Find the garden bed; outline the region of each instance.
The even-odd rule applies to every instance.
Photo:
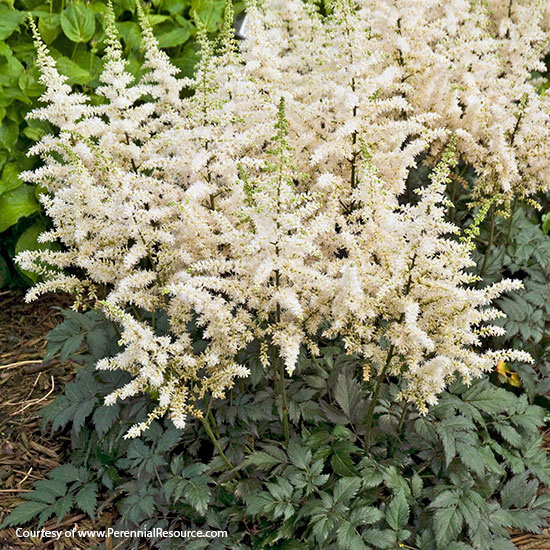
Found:
[[[60,306],[59,298],[44,298],[32,304],[25,304],[23,292],[5,290],[0,296],[0,326],[4,328],[0,334],[0,464],[0,521],[21,501],[20,494],[30,491],[33,481],[45,478],[49,471],[65,462],[70,451],[70,438],[42,430],[38,412],[51,401],[74,376],[76,365],[69,363],[62,364],[56,359],[42,362],[46,347],[46,334],[63,319],[55,308]],[[56,541],[16,537],[16,527],[0,530],[0,543],[2,550],[21,550],[31,548],[55,550],[66,550],[74,548],[88,549],[103,542],[96,539],[76,538]],[[41,529],[48,530],[77,527],[83,530],[99,529],[111,525],[117,513],[114,509],[107,509],[95,523],[84,514],[69,514],[60,522],[50,521]],[[520,550],[550,550],[550,529],[539,535],[513,533],[513,541]],[[107,541],[106,548],[112,550],[124,548],[123,542]],[[544,433],[546,450],[550,450],[550,428]],[[36,521],[25,528],[31,530],[37,527]]]

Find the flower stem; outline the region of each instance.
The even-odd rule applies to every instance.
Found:
[[[489,239],[484,257],[483,263],[478,277],[482,278],[485,274],[486,269],[488,266],[488,261],[493,245],[494,241],[495,223],[496,219],[495,210],[495,204],[491,208],[491,219],[490,232]]]
[[[283,425],[285,440],[285,446],[288,446],[290,435],[288,413],[288,407],[285,383],[285,376],[284,365],[279,353],[277,353],[277,349],[274,345],[272,348],[272,354],[273,376],[275,385],[277,385],[277,378],[278,376],[280,398],[281,396],[282,409]]]
[[[371,435],[374,412],[376,405],[378,401],[378,397],[390,363],[394,353],[394,345],[392,344],[389,349],[385,364],[377,378],[372,398],[367,411],[366,418],[365,452],[365,455],[369,453],[371,441]]]
[[[219,455],[220,455],[228,467],[228,469],[234,469],[234,466],[225,454],[213,432],[207,417],[203,417],[201,420],[207,434],[210,438]]]
[[[408,401],[403,407],[402,413],[401,413],[396,433],[391,444],[390,455],[393,456],[398,442],[401,436],[409,405]]]
[[[279,355],[278,359],[279,367],[280,388],[281,392],[282,403],[283,423],[285,439],[285,446],[288,446],[290,437],[289,432],[289,428],[288,409],[286,391],[285,384],[284,369],[284,365]]]

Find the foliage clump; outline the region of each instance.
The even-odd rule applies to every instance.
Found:
[[[121,437],[135,421],[145,421],[155,403],[143,395],[112,406],[104,406],[103,398],[129,379],[128,373],[94,370],[98,356],[116,353],[117,340],[113,324],[92,311],[85,314],[66,311],[66,321],[50,334],[49,352],[62,351],[72,359],[85,363],[61,396],[43,410],[43,418],[56,430],[69,429],[74,448],[69,463],[52,470],[46,480],[36,482],[33,491],[23,494],[24,502],[7,517],[4,525],[20,524],[37,517],[41,525],[54,516],[60,519],[72,509],[83,510],[99,523],[102,513],[114,504],[119,513],[115,529],[228,530],[227,538],[194,540],[158,539],[148,541],[155,549],[169,550],[185,546],[192,549],[237,550],[316,550],[322,546],[331,550],[392,550],[409,547],[419,550],[514,550],[509,535],[510,528],[536,533],[545,526],[550,510],[548,494],[539,494],[540,485],[550,483],[550,464],[541,444],[540,428],[544,422],[544,409],[530,403],[526,395],[517,395],[486,380],[475,380],[469,388],[456,381],[425,416],[395,401],[400,386],[394,381],[384,382],[380,391],[368,454],[366,414],[372,399],[372,383],[366,386],[355,379],[363,364],[359,357],[347,355],[337,341],[326,342],[315,359],[301,354],[287,397],[292,435],[289,444],[281,446],[285,432],[279,418],[281,404],[274,375],[264,372],[257,345],[240,354],[240,360],[251,370],[251,376],[208,410],[212,425],[228,459],[236,466],[230,471],[215,450],[206,431],[196,419],[190,419],[191,429],[177,430],[165,419],[152,422],[141,438],[130,440]],[[127,548],[138,548],[139,539],[127,542]]]

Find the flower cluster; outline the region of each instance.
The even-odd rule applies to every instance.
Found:
[[[179,79],[167,56],[159,50],[146,16],[138,5],[144,45],[144,76],[138,83],[127,73],[111,9],[107,12],[105,63],[98,94],[105,100],[95,105],[68,87],[34,29],[46,105],[30,115],[53,123],[60,131],[45,137],[30,152],[42,156],[43,166],[22,176],[47,190],[41,199],[54,227],[40,239],[62,243],[61,250],[26,251],[17,258],[22,266],[43,276],[28,298],[54,290],[74,292],[77,306],[91,303],[120,325],[122,352],[97,364],[99,369],[125,369],[134,379],[107,398],[108,404],[144,391],[158,391],[159,404],[144,424],[132,427],[128,436],[138,436],[154,418],[168,412],[177,427],[183,427],[187,415],[201,416],[200,400],[219,397],[249,371],[237,361],[237,353],[253,341],[262,342],[262,357],[292,374],[303,346],[315,355],[319,337],[342,338],[348,351],[364,358],[364,378],[392,374],[403,380],[402,396],[423,411],[458,373],[467,381],[494,367],[500,359],[529,361],[528,355],[515,351],[480,351],[481,337],[501,330],[485,323],[499,316],[490,301],[520,284],[509,280],[481,289],[471,286],[471,246],[446,219],[445,189],[459,157],[479,172],[479,193],[499,190],[524,195],[539,189],[535,174],[545,174],[540,156],[549,128],[544,101],[528,81],[544,43],[543,18],[530,19],[519,2],[512,14],[492,13],[480,2],[332,0],[329,15],[322,16],[311,1],[271,0],[263,6],[249,0],[246,41],[235,43],[230,1],[219,40],[212,45],[200,20],[196,22],[201,55],[194,78]],[[415,201],[407,204],[403,192],[409,172],[422,153],[432,153],[436,167]],[[155,320],[160,313],[168,317],[169,329],[161,331]],[[197,331],[205,345],[197,348]]]

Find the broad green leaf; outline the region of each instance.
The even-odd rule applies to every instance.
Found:
[[[5,165],[2,171],[0,182],[0,195],[4,193],[12,190],[20,186],[22,183],[18,176],[19,174],[19,167],[17,163],[11,162]]]
[[[0,59],[0,85],[6,87],[15,86],[18,84],[18,80],[24,69],[23,65],[16,56],[8,44],[1,42],[0,45],[0,55],[2,59]],[[5,95],[6,90],[2,90],[2,95]]]
[[[19,133],[19,125],[11,120],[4,119],[0,125],[0,148],[11,150],[17,141]]]
[[[169,20],[169,16],[158,14],[149,14],[148,13],[147,18],[148,21],[151,26],[155,26],[165,22]]]
[[[124,10],[129,11],[133,13],[135,10],[135,0],[119,0],[118,3],[119,4],[121,9]]]
[[[60,73],[68,77],[67,82],[70,85],[78,84],[82,85],[87,84],[91,81],[92,77],[89,71],[81,67],[76,63],[67,57],[62,55],[55,49],[51,48],[50,51],[51,55],[55,59],[57,67]]]
[[[40,206],[34,195],[34,189],[32,185],[22,184],[17,188],[5,193],[0,196],[0,233],[4,231],[16,223],[20,219],[30,215],[40,210]]]
[[[59,243],[38,243],[38,236],[46,230],[47,225],[45,221],[40,220],[25,230],[18,238],[15,248],[15,253],[16,255],[26,250],[59,250],[60,248]],[[17,269],[34,283],[38,282],[39,274],[25,270],[24,270],[19,267]]]
[[[26,16],[25,12],[22,11],[12,10],[3,5],[0,4],[0,40],[4,40],[10,36],[13,32],[19,28],[19,26],[24,20]]]
[[[175,47],[185,43],[189,39],[190,35],[190,31],[189,24],[185,26],[179,27],[158,36],[159,47],[164,49],[165,48]]]
[[[49,44],[55,40],[59,35],[61,31],[61,19],[59,13],[40,12],[38,23],[38,28],[41,36],[46,44]]]
[[[22,92],[28,97],[38,97],[42,94],[44,90],[44,86],[38,82],[39,77],[38,70],[34,67],[33,69],[27,70],[21,74],[18,80],[18,85]]]
[[[162,8],[172,14],[180,13],[189,3],[185,0],[162,0]]]
[[[72,41],[77,43],[84,42],[88,42],[92,37],[95,31],[95,18],[93,10],[85,4],[73,2],[66,7],[61,14],[60,19],[61,28],[66,36]]]
[[[200,58],[199,49],[196,40],[191,40],[186,43],[181,56],[172,58],[172,62],[181,72],[182,76],[190,77],[193,75],[195,66]]]
[[[217,30],[223,19],[223,14],[225,6],[225,0],[192,0],[192,8],[205,26],[208,32],[213,32]]]
[[[30,139],[34,141],[38,141],[45,135],[51,132],[51,127],[49,123],[45,121],[31,119],[27,121],[27,127],[22,131],[23,135]],[[43,193],[45,188],[41,188]]]
[[[141,43],[141,35],[139,27],[137,23],[130,21],[126,21],[124,22],[117,22],[116,25],[117,30],[119,33],[126,46],[132,49],[139,50]]]

